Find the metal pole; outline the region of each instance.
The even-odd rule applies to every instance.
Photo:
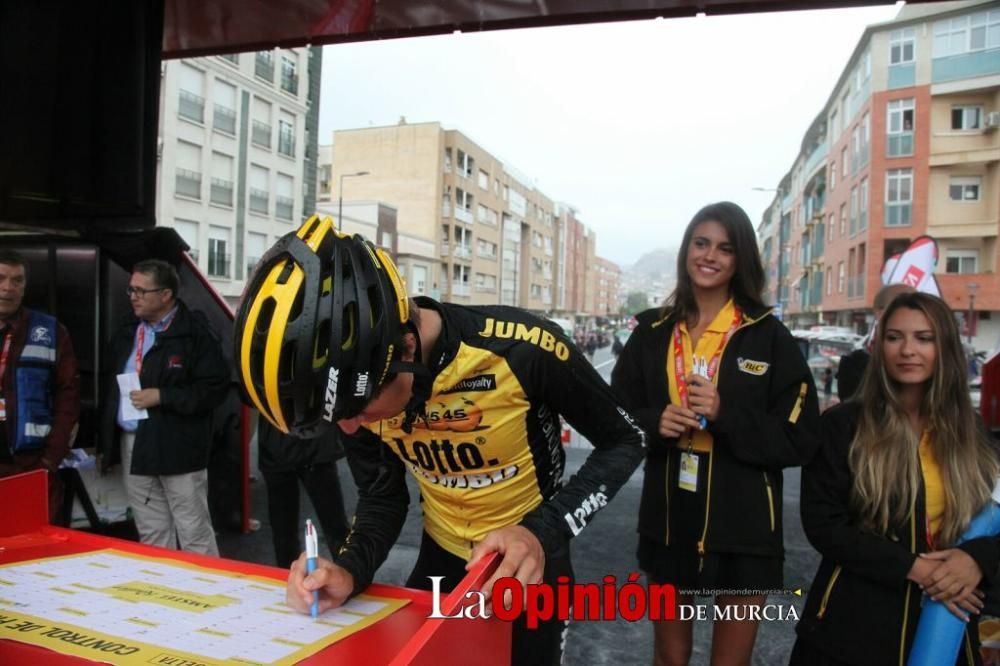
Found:
[[[343,198],[342,193],[344,176],[347,174],[342,174],[339,178],[338,199],[338,205],[337,228],[338,232],[342,231],[342,206]]]
[[[972,341],[972,331],[974,312],[974,303],[975,295],[974,293],[970,293],[968,314],[966,323],[967,331],[967,343],[971,345]]]

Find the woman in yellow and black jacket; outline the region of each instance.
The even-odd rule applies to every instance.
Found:
[[[764,277],[751,222],[739,206],[726,202],[707,206],[697,213],[685,232],[678,258],[678,285],[665,308],[643,312],[612,374],[612,384],[628,409],[650,435],[639,516],[639,564],[651,582],[676,585],[679,603],[689,603],[692,594],[713,594],[718,604],[761,605],[764,594],[736,595],[713,591],[742,590],[764,591],[782,587],[782,468],[806,463],[818,447],[817,429],[818,413],[815,385],[802,354],[787,329],[760,300]],[[756,621],[717,623],[713,641],[713,663],[741,663],[749,660],[756,634]],[[686,664],[691,657],[691,621],[654,622],[654,659],[656,664]]]
[[[924,294],[902,294],[892,301],[879,323],[871,361],[855,398],[826,412],[821,419],[821,451],[803,471],[801,509],[806,536],[823,557],[799,623],[791,664],[814,666],[878,666],[906,664],[918,624],[924,593],[946,603],[953,614],[970,618],[955,664],[981,664],[976,617],[982,605],[978,589],[988,584],[1000,561],[1000,542],[993,537],[952,545],[988,500],[998,469],[996,455],[981,429],[965,388],[965,365],[958,331],[949,307],[938,298]]]

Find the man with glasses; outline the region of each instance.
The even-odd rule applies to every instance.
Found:
[[[80,409],[78,368],[68,331],[53,316],[22,306],[27,282],[26,262],[23,256],[13,250],[0,250],[0,477],[38,469],[48,470],[50,521],[57,522],[63,490],[56,470],[70,448],[73,430],[78,420]]]
[[[134,266],[126,291],[134,316],[112,336],[107,357],[110,361],[108,383],[101,434],[102,471],[121,461],[126,491],[141,542],[154,545],[188,551],[218,556],[218,550],[209,512],[207,468],[212,437],[212,411],[225,399],[230,375],[218,339],[203,316],[188,309],[177,297],[179,279],[176,271],[168,262],[147,259]]]

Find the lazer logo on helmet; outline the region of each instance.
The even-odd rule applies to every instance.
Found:
[[[325,397],[324,414],[323,418],[328,422],[333,422],[333,417],[334,409],[336,402],[339,375],[339,371],[335,368],[331,367],[329,371]]]
[[[368,384],[368,372],[358,374],[355,387],[354,394],[355,397],[361,397],[365,396]]]
[[[554,353],[557,358],[564,361],[569,358],[569,350],[566,344],[561,341],[552,333],[538,326],[529,327],[523,323],[499,321],[492,318],[487,318],[483,330],[478,333],[481,337],[491,337],[503,339],[512,339],[529,342],[546,351]]]

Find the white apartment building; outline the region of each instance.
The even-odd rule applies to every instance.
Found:
[[[318,100],[318,72],[322,50],[301,48],[192,58],[165,62],[162,69],[157,224],[174,228],[191,248],[191,254],[216,289],[230,304],[235,304],[255,263],[278,238],[291,230],[311,212],[315,174],[315,131],[307,132],[311,100]],[[306,144],[311,133],[312,148]]]

